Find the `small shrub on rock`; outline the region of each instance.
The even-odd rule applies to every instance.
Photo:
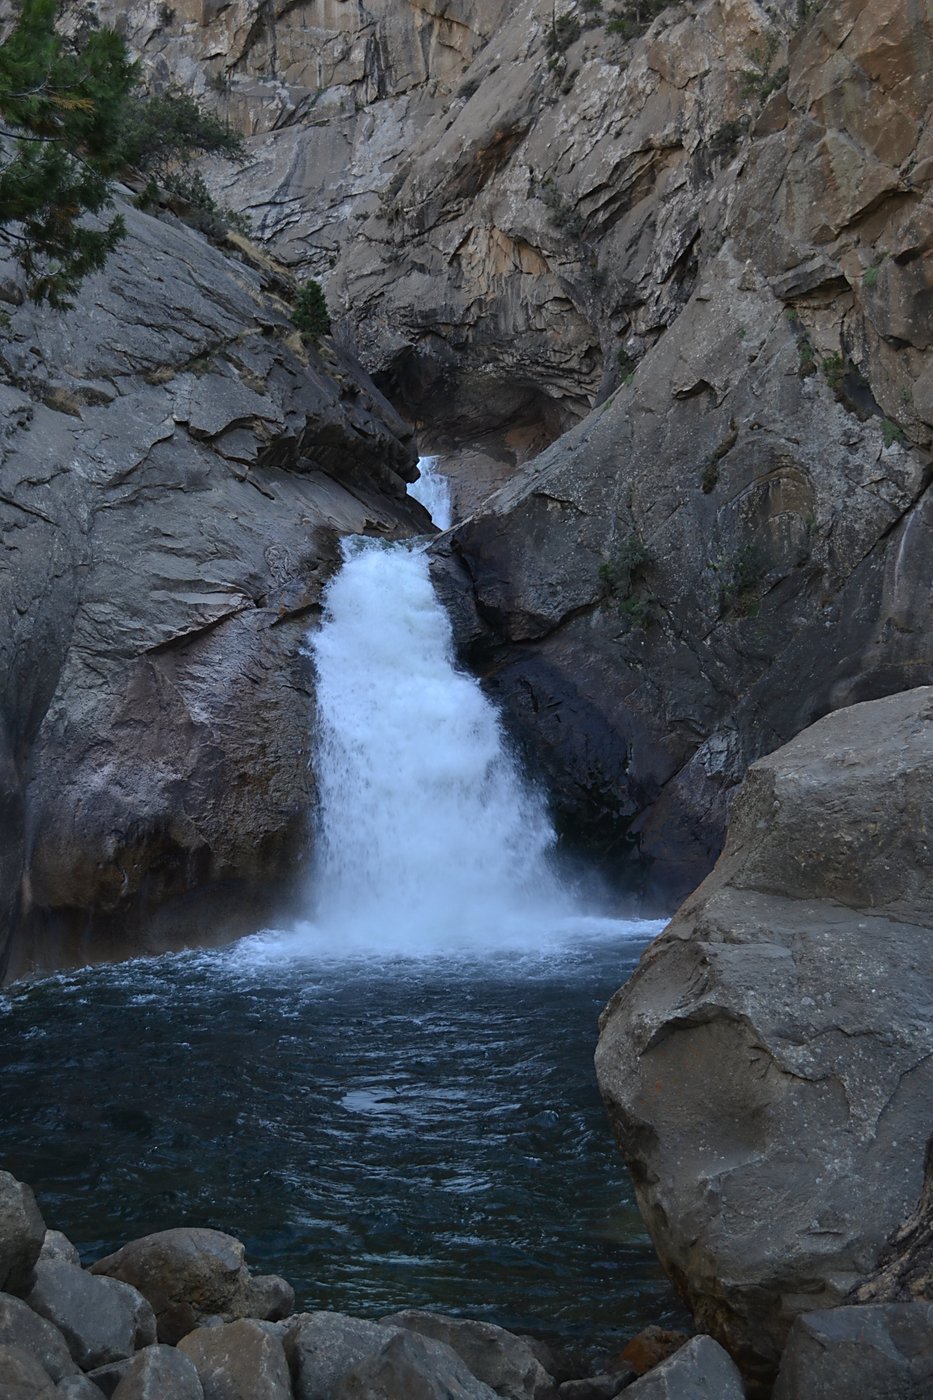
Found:
[[[646,629],[654,615],[654,599],[645,591],[642,573],[653,561],[651,554],[638,532],[633,530],[619,545],[611,556],[600,564],[598,574],[604,600],[615,602],[618,612],[627,619],[633,628]]]
[[[292,314],[292,322],[304,338],[314,340],[322,335],[329,334],[331,329],[331,322],[323,290],[315,279],[309,279],[298,292]]]
[[[580,20],[574,15],[566,14],[553,19],[547,31],[545,44],[548,54],[555,55],[562,53],[578,40],[582,31]]]

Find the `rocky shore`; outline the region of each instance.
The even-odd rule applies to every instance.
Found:
[[[482,1322],[409,1309],[374,1321],[326,1311],[294,1313],[294,1291],[282,1277],[250,1275],[239,1240],[211,1228],[173,1228],[139,1239],[82,1269],[76,1247],[60,1232],[47,1229],[29,1187],[0,1171],[0,1400],[100,1400],[101,1396],[122,1400],[456,1400],[609,1400],[621,1391],[643,1400],[684,1393],[683,1387],[713,1386],[722,1400],[739,1400],[743,1393],[738,1370],[714,1340],[648,1328],[596,1376],[567,1376],[574,1366],[543,1342]]]

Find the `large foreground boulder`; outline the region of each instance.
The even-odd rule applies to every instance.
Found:
[[[751,1380],[764,1388],[773,1378],[789,1328],[798,1314],[839,1304],[886,1259],[886,1243],[915,1208],[921,1191],[933,1088],[931,933],[933,922],[933,689],[926,687],[833,713],[751,769],[733,810],[727,847],[712,874],[680,910],[604,1013],[596,1062],[600,1086],[658,1254],[704,1328],[727,1347]]]
[[[91,1273],[117,1279],[139,1290],[155,1311],[159,1341],[173,1345],[210,1317],[230,1322],[250,1316],[271,1320],[288,1315],[294,1300],[293,1290],[285,1281],[274,1276],[252,1277],[246,1265],[244,1245],[234,1237],[210,1228],[184,1227],[158,1232],[133,1241],[91,1266]]]

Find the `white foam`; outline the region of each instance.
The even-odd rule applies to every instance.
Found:
[[[449,480],[438,471],[436,457],[421,457],[418,463],[421,474],[418,480],[407,487],[408,494],[425,506],[436,526],[443,531],[449,529],[453,522],[452,494]]]

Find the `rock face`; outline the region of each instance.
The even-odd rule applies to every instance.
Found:
[[[614,9],[545,0],[342,4],[118,5],[102,0],[98,10],[123,28],[157,85],[173,79],[194,88],[248,134],[252,165],[207,171],[214,189],[247,213],[280,257],[325,279],[330,306],[380,382],[419,425],[422,444],[471,476],[460,497],[474,511],[437,573],[460,611],[473,611],[460,640],[504,704],[513,733],[534,756],[564,824],[669,904],[706,875],[722,844],[729,801],[749,764],[830,710],[931,680],[929,448],[933,439],[930,238],[933,23],[923,6],[853,1],[802,7],[795,1],[676,4],[626,38]],[[483,506],[479,490],[535,459]]]
[[[172,219],[157,219],[126,206],[128,238],[66,316],[24,305],[10,266],[0,267],[0,290],[11,308],[0,351],[3,568],[0,572],[0,901],[0,966],[15,974],[36,965],[102,958],[240,932],[256,925],[275,890],[300,877],[314,779],[307,769],[313,678],[301,645],[345,532],[404,534],[426,526],[426,515],[403,494],[415,471],[410,433],[360,371],[331,345],[305,348],[289,326],[287,281],[245,245],[229,256]]]
[[[27,1351],[17,1346],[0,1344],[0,1400],[55,1400],[56,1388],[39,1362]]]
[[[933,982],[929,956],[933,908],[933,688],[925,687],[830,715],[751,769],[734,806],[726,848],[714,871],[644,955],[631,981],[612,999],[604,1015],[597,1057],[599,1083],[659,1256],[695,1313],[698,1325],[721,1342],[755,1383],[771,1381],[790,1325],[798,1313],[839,1304],[889,1256],[885,1241],[900,1229],[921,1196],[933,1085]]]
[[[922,389],[933,369],[927,341],[929,190],[930,21],[909,8],[844,2],[819,11],[789,42],[786,74],[777,70],[787,25],[775,22],[775,78],[787,81],[761,108],[740,101],[740,74],[771,22],[754,6],[704,6],[682,19],[672,9],[634,51],[618,91],[600,78],[610,132],[587,161],[572,127],[557,178],[585,224],[606,283],[599,300],[616,306],[626,378],[585,421],[531,463],[456,532],[442,580],[475,611],[462,636],[465,650],[486,672],[519,737],[539,761],[565,820],[666,897],[683,897],[709,869],[722,843],[729,798],[749,764],[829,710],[932,680],[930,435],[933,414]],[[898,335],[884,310],[903,297],[905,310]],[[631,113],[639,83],[646,99]]]

